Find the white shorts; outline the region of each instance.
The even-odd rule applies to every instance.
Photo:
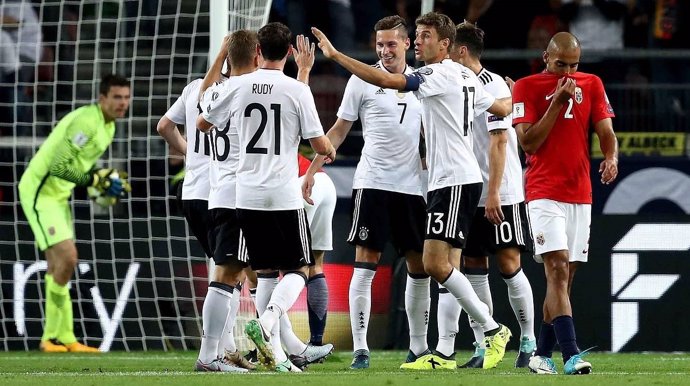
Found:
[[[312,250],[319,251],[329,251],[333,249],[332,244],[332,221],[337,199],[336,189],[330,177],[326,173],[318,172],[314,176],[315,181],[311,195],[314,205],[311,205],[304,201],[304,206],[307,216],[312,239]],[[300,177],[300,186],[304,178]]]
[[[570,262],[588,262],[588,257],[591,215],[591,204],[576,204],[566,203],[545,199],[540,199],[528,202],[528,208],[535,250],[534,260],[543,264],[542,254],[553,251],[562,250],[568,250]]]

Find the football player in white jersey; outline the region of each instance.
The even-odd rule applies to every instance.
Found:
[[[291,51],[291,31],[282,23],[270,23],[258,30],[259,50],[262,61],[261,68],[255,72],[241,76],[207,90],[201,102],[202,112],[197,121],[197,127],[208,131],[212,126],[221,127],[231,116],[238,130],[240,142],[239,165],[237,171],[237,217],[246,242],[251,267],[258,272],[280,270],[284,276],[273,290],[266,308],[257,320],[250,321],[244,330],[269,362],[289,362],[282,349],[272,349],[270,335],[280,336],[280,318],[293,305],[306,283],[308,266],[313,263],[308,224],[303,206],[298,179],[297,150],[300,138],[307,138],[316,152],[334,160],[336,151],[323,132],[309,87],[302,83],[283,74],[282,70]],[[263,289],[260,281],[256,298]]]
[[[196,125],[199,108],[198,97],[205,84],[218,80],[224,62],[231,68],[230,77],[256,70],[257,64],[255,49],[258,41],[255,33],[240,29],[224,39],[222,48],[205,78],[193,81],[184,89],[182,95],[159,122],[158,131],[174,149],[183,150],[186,155],[186,175],[182,190],[183,210],[191,228],[204,247],[208,256],[213,258],[216,264],[214,277],[209,286],[202,313],[203,334],[200,352],[194,368],[198,371],[243,372],[256,367],[240,355],[231,332],[239,304],[240,286],[246,261],[242,261],[239,253],[240,235],[234,212],[234,170],[237,160],[238,144],[237,134],[228,121],[222,130],[212,133],[201,133]],[[185,140],[175,128],[175,123],[185,123],[189,135],[185,146]],[[230,183],[220,183],[230,178]]]
[[[353,354],[352,369],[368,368],[370,359],[367,337],[371,306],[371,289],[377,266],[386,243],[391,240],[399,255],[406,257],[408,272],[405,301],[410,329],[410,357],[414,360],[427,350],[427,319],[430,306],[429,277],[424,271],[422,259],[425,213],[421,176],[422,164],[419,152],[419,143],[421,124],[421,104],[412,93],[386,89],[367,83],[353,75],[348,82],[338,114],[338,119],[327,134],[336,148],[342,143],[356,120],[361,118],[364,141],[364,148],[354,176],[352,199],[352,225],[347,241],[356,247],[354,270],[349,289],[350,320],[353,334]],[[379,60],[372,68],[385,73],[412,74],[412,69],[406,65],[405,54],[410,45],[405,20],[398,15],[385,17],[376,23],[376,50]],[[323,157],[316,157],[306,174],[302,189],[305,199],[310,200],[314,175],[324,163]]]
[[[495,367],[505,355],[505,347],[511,335],[510,330],[494,321],[487,306],[477,296],[467,278],[452,266],[452,261],[460,256],[482,190],[482,177],[472,146],[471,131],[475,115],[487,110],[500,116],[507,116],[511,110],[511,98],[498,100],[484,91],[476,76],[468,69],[450,60],[447,56],[455,38],[455,25],[448,16],[432,12],[419,17],[416,21],[415,58],[427,64],[409,75],[387,73],[368,66],[337,51],[322,32],[315,28],[311,28],[325,56],[334,60],[363,80],[381,87],[414,92],[422,104],[426,146],[426,157],[429,173],[427,204],[427,220],[423,256],[424,270],[451,293],[484,331],[487,348],[484,361],[490,367]],[[435,369],[456,367],[454,353],[437,351],[400,366],[406,369]]]
[[[473,149],[482,173],[483,189],[462,256],[464,272],[481,300],[488,305],[491,311],[493,307],[488,279],[489,253],[496,256],[499,270],[508,288],[509,301],[521,328],[519,353],[515,363],[515,367],[528,367],[529,360],[536,348],[536,340],[534,332],[534,304],[531,286],[520,265],[521,252],[532,253],[533,245],[524,197],[521,165],[518,153],[516,133],[511,124],[511,115],[503,118],[484,112],[475,120]],[[498,98],[511,96],[510,91],[502,77],[484,68],[480,60],[484,47],[484,32],[473,24],[464,23],[457,25],[455,43],[450,55],[453,60],[467,67],[477,75],[485,90]],[[450,294],[443,293],[439,295],[439,304],[446,305],[439,308],[439,337],[447,337],[445,341],[439,340],[439,345],[454,345],[454,337],[457,332],[460,309]],[[477,323],[470,318],[470,323],[475,335],[475,352],[470,361],[459,367],[482,368],[485,348],[482,340],[483,334]]]

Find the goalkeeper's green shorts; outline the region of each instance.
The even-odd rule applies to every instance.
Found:
[[[57,200],[41,195],[22,194],[20,190],[20,203],[30,225],[39,248],[42,251],[64,240],[74,240],[74,235],[72,216],[68,201]]]

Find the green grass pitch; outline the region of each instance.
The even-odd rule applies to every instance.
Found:
[[[601,385],[605,386],[624,385],[690,385],[690,353],[669,353],[615,354],[594,352],[586,358],[593,363],[594,374],[584,376],[539,376],[522,369],[511,368],[516,352],[509,352],[498,368],[490,370],[465,370],[425,372],[414,372],[404,371],[397,369],[407,353],[398,351],[374,351],[372,355],[371,368],[363,371],[347,370],[352,356],[349,352],[335,352],[325,363],[311,365],[303,374],[281,374],[265,371],[259,371],[247,374],[194,373],[192,369],[197,352],[116,352],[98,355],[70,354],[44,354],[37,352],[0,352],[0,385],[74,386],[81,385],[108,386],[160,385],[164,386],[219,385],[286,386],[291,385],[346,386],[381,385],[508,386],[537,385]],[[460,361],[469,357],[470,352],[460,352],[457,357]]]

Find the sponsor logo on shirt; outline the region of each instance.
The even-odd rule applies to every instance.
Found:
[[[375,95],[378,95],[385,94],[385,90],[384,92],[383,88],[379,88],[375,93]]]

